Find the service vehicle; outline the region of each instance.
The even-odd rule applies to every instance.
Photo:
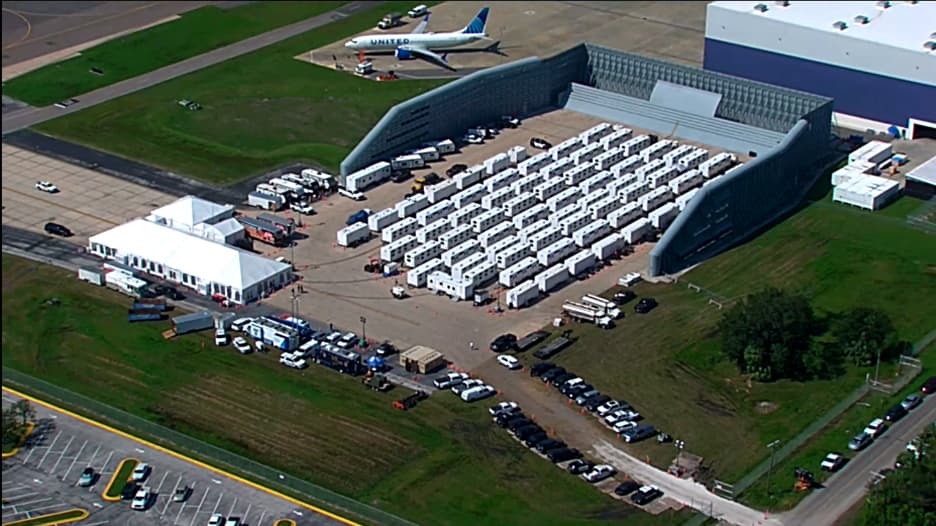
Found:
[[[229,339],[224,329],[218,328],[215,332],[214,340],[216,346],[224,346],[229,343]]]
[[[421,4],[409,10],[407,14],[411,18],[418,18],[424,16],[428,13],[428,6]]]
[[[386,30],[397,26],[402,23],[402,15],[398,13],[389,13],[384,16],[378,23],[378,28]]]

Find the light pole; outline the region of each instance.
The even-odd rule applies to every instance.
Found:
[[[879,371],[881,356],[881,348],[882,347],[878,346],[876,364],[875,370],[874,385],[876,386],[878,385]]]
[[[298,305],[301,299],[297,291],[295,285],[291,290],[292,317],[297,319]]]
[[[362,336],[360,341],[360,345],[362,348],[366,347],[367,342],[366,339],[366,322],[367,320],[365,316],[361,316],[360,319],[361,324],[362,322]]]
[[[771,475],[774,464],[775,453],[776,447],[780,444],[781,440],[775,440],[766,446],[771,451],[770,462],[768,467],[767,480],[767,495],[769,500],[771,494],[770,489]]]

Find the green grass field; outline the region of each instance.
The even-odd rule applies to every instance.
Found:
[[[40,125],[39,131],[152,164],[177,173],[218,184],[232,183],[289,162],[310,162],[335,172],[342,159],[391,106],[442,83],[438,81],[375,82],[296,60],[296,56],[371,27],[387,11],[404,11],[412,5],[401,2],[390,2],[280,43],[162,84]],[[205,109],[195,112],[181,108],[175,101],[185,98],[199,102]]]
[[[41,68],[4,83],[3,94],[35,106],[44,106],[89,92],[163,67],[289,24],[303,20],[340,7],[344,2],[323,1],[319,2],[256,2],[230,9],[208,6],[186,13],[179,19],[146,29],[99,45],[84,51],[77,57]],[[104,72],[101,76],[92,72],[92,67]]]
[[[629,312],[614,331],[602,331],[590,326],[572,326],[580,341],[553,360],[583,376],[600,389],[631,402],[654,425],[686,443],[686,451],[703,456],[719,480],[734,481],[767,456],[767,442],[789,439],[859,385],[868,370],[851,367],[838,379],[805,383],[782,381],[766,384],[749,381],[721,356],[716,326],[721,314],[704,293],[690,291],[688,281],[728,298],[739,298],[767,284],[806,293],[819,313],[830,313],[861,305],[876,307],[890,313],[903,339],[916,341],[933,329],[936,318],[936,245],[933,236],[907,227],[902,218],[920,202],[903,198],[883,213],[867,214],[823,200],[808,207],[751,242],[719,256],[686,274],[676,285],[638,284],[637,295],[655,297],[661,305],[645,317]],[[642,458],[647,455],[656,466],[667,466],[677,452],[651,441],[632,448]]]
[[[83,283],[64,271],[3,255],[3,364],[245,455],[422,524],[447,525],[505,524],[518,525],[591,525],[612,524],[665,525],[687,518],[685,513],[654,517],[607,497],[526,450],[488,420],[485,405],[467,405],[442,392],[405,414],[390,407],[399,392],[380,394],[364,389],[356,380],[316,366],[299,373],[276,364],[276,356],[259,354],[242,356],[228,348],[215,348],[204,335],[189,335],[168,341],[160,336],[167,324],[128,324],[125,317],[128,298]],[[57,306],[44,300],[58,298]]]

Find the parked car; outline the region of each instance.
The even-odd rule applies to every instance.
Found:
[[[484,141],[482,137],[474,134],[466,134],[462,140],[469,144],[483,144]]]
[[[632,493],[640,488],[640,484],[635,481],[631,480],[626,480],[618,485],[614,490],[614,493],[619,496],[626,496]]]
[[[96,473],[92,467],[86,467],[82,472],[79,479],[78,484],[81,487],[88,487],[92,485],[96,477]]]
[[[575,403],[579,406],[583,406],[592,399],[598,397],[601,393],[596,389],[591,389],[589,390],[583,391],[578,394],[575,399]]]
[[[137,492],[140,487],[140,485],[135,482],[131,481],[127,481],[122,489],[120,498],[125,501],[129,501],[133,499]]]
[[[566,373],[565,368],[558,366],[548,370],[540,375],[540,379],[545,383],[550,382],[557,377]]]
[[[351,332],[347,332],[342,335],[338,340],[336,344],[339,348],[348,349],[355,347],[358,343],[359,339],[355,333]]]
[[[533,422],[521,414],[515,414],[506,416],[498,417],[498,425],[512,431],[521,427],[532,424]]]
[[[838,471],[847,462],[847,458],[840,454],[832,452],[826,455],[820,466],[822,470],[832,472]]]
[[[604,416],[615,410],[622,406],[621,402],[616,400],[610,400],[597,408],[597,412],[600,416]]]
[[[490,350],[499,353],[515,349],[518,339],[516,335],[512,334],[503,334],[493,340],[490,345]]]
[[[502,414],[512,414],[520,411],[519,405],[515,402],[502,402],[495,405],[489,408],[489,413],[495,417]]]
[[[636,313],[643,314],[648,313],[652,310],[658,305],[657,301],[653,298],[643,298],[635,305],[634,309]]]
[[[569,463],[566,468],[568,472],[574,475],[580,475],[586,473],[590,471],[594,468],[594,464],[586,460],[580,459],[576,459]]]
[[[592,483],[596,483],[606,479],[614,475],[616,471],[612,466],[603,464],[596,466],[591,470],[586,473],[582,474],[582,478],[588,482]]]
[[[69,237],[73,236],[73,232],[69,229],[63,225],[53,222],[49,222],[44,225],[44,229],[47,233],[64,237]]]
[[[893,423],[899,420],[908,414],[908,411],[900,404],[896,404],[887,411],[884,418],[887,422]]]
[[[641,506],[645,505],[662,496],[663,496],[663,492],[655,486],[650,485],[648,486],[643,486],[633,493],[630,498],[633,503]]]
[[[223,526],[225,519],[222,515],[217,513],[213,513],[210,517],[208,521],[208,526]]]
[[[457,384],[452,385],[450,389],[453,393],[460,396],[463,392],[475,387],[478,387],[484,385],[483,381],[476,379],[469,378]]]
[[[242,332],[246,329],[247,325],[254,321],[254,318],[249,317],[239,318],[230,323],[230,330],[236,332]]]
[[[585,384],[585,380],[577,375],[573,375],[573,377],[561,383],[558,378],[553,384],[560,392],[565,395],[571,389],[579,385]]]
[[[138,490],[131,502],[131,509],[138,511],[145,511],[147,508],[150,502],[152,494],[149,487],[144,487]]]
[[[223,328],[218,328],[215,332],[214,340],[216,346],[226,346],[229,342],[228,336]]]
[[[612,425],[612,429],[615,433],[620,434],[637,427],[638,425],[635,421],[622,419],[617,421]]]
[[[545,433],[545,430],[540,426],[534,423],[513,430],[513,434],[522,441],[531,436],[540,433]]]
[[[161,284],[158,284],[153,287],[153,292],[157,295],[161,295],[169,299],[175,300],[177,301],[185,299],[185,296],[178,291],[175,287],[170,286]]]
[[[539,443],[534,448],[540,453],[545,454],[552,450],[566,447],[566,445],[563,441],[554,439],[549,439]]]
[[[59,189],[52,183],[48,181],[39,181],[35,183],[35,188],[41,191],[49,193],[58,193]]]
[[[587,401],[584,405],[585,408],[591,412],[596,412],[599,406],[600,406],[612,400],[608,395],[600,395]]]
[[[551,369],[556,367],[553,363],[547,362],[539,362],[530,367],[529,372],[531,377],[536,376],[540,376],[547,371]]]
[[[145,480],[149,475],[151,471],[151,466],[145,463],[139,463],[136,467],[132,473],[132,481],[137,482],[141,482]]]
[[[849,441],[848,446],[849,449],[855,451],[859,451],[865,448],[871,443],[873,439],[868,433],[862,432],[855,436]]]
[[[936,392],[936,375],[927,379],[922,385],[920,390],[924,394],[931,394]]]
[[[252,348],[245,338],[241,337],[237,337],[233,339],[233,345],[236,350],[242,354],[248,354],[252,352]]]
[[[879,418],[873,420],[868,424],[864,430],[864,433],[868,434],[873,438],[877,438],[885,432],[887,428],[887,426],[884,420]]]
[[[566,372],[552,379],[550,383],[554,388],[560,389],[565,383],[579,377],[574,373],[570,372]]]
[[[510,370],[520,369],[522,366],[518,359],[516,357],[509,355],[497,355],[497,361],[504,367]]]
[[[472,402],[493,396],[497,391],[492,386],[486,385],[480,385],[464,391],[459,395],[462,400],[466,402]]]
[[[657,434],[657,431],[653,425],[639,425],[636,427],[628,430],[621,434],[621,438],[628,443],[634,443],[651,437]]]
[[[626,290],[613,294],[612,301],[618,305],[623,305],[635,299],[637,295],[632,291]]]
[[[517,128],[521,122],[519,118],[509,115],[505,115],[500,118],[501,123],[504,127],[513,128]]]
[[[432,384],[439,389],[449,389],[455,385],[462,383],[464,381],[469,379],[468,374],[457,372],[452,372],[434,379]]]
[[[241,526],[241,520],[240,518],[235,516],[236,517],[228,517],[225,523],[225,526]]]
[[[584,383],[580,383],[568,389],[566,393],[567,398],[573,400],[577,399],[579,395],[583,393],[588,392],[594,391],[594,386],[590,384]]]
[[[577,449],[565,447],[566,448],[559,448],[548,451],[546,455],[552,463],[558,463],[579,458],[583,455]]]
[[[908,411],[913,409],[922,403],[922,399],[919,395],[911,394],[904,399],[901,403],[901,406]]]
[[[538,444],[549,439],[548,435],[544,432],[540,432],[528,436],[522,440],[524,445],[529,448],[534,448]]]
[[[529,143],[531,147],[542,150],[546,150],[552,147],[552,144],[544,139],[536,137],[532,137]]]
[[[300,214],[305,215],[314,215],[315,211],[311,205],[307,203],[298,202],[294,202],[289,205],[290,209]]]
[[[467,170],[468,166],[465,164],[458,163],[453,165],[445,171],[445,175],[450,178],[463,172]]]
[[[493,418],[494,423],[500,427],[504,428],[509,426],[513,421],[521,419],[526,420],[526,418],[521,411],[518,411],[514,413],[506,413],[500,414],[494,417]]]
[[[187,485],[183,485],[175,490],[173,497],[173,501],[179,503],[185,502],[191,493],[191,489]]]
[[[384,357],[390,356],[397,353],[398,351],[392,343],[388,341],[384,341],[377,347],[375,351],[377,356]]]

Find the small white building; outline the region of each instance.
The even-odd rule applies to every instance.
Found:
[[[833,191],[833,201],[846,204],[873,211],[882,208],[899,195],[900,187],[899,182],[885,178],[871,175],[861,175],[836,186]]]
[[[167,205],[152,211],[146,219],[154,223],[160,224],[176,230],[193,233],[196,226],[200,224],[214,225],[234,217],[234,205],[222,205],[193,196],[185,196]]]

